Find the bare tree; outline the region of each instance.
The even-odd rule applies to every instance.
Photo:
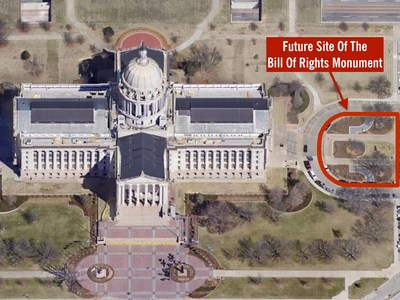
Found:
[[[7,253],[7,248],[3,240],[0,240],[0,261],[4,259],[6,257]]]
[[[86,41],[84,40],[86,40],[84,35],[82,34],[78,34],[76,38],[77,43],[82,44]]]
[[[300,82],[299,80],[294,80],[290,82],[289,86],[289,90],[290,94],[291,94],[297,91],[299,92],[303,91],[304,87],[303,86]]]
[[[190,53],[191,51],[190,60],[194,62],[195,62],[199,65],[201,69],[207,72],[211,71],[211,69],[218,65],[222,60],[223,58],[219,51],[218,51],[216,47],[212,48],[205,44],[201,44],[203,45],[194,46],[190,47]]]
[[[46,240],[45,241],[41,241],[37,247],[36,248],[36,260],[41,264],[47,264],[53,262],[58,258],[59,254],[59,253],[51,240]]]
[[[370,171],[374,176],[375,180],[380,179],[380,181],[388,181],[392,178],[393,168],[394,163],[392,159],[391,159],[383,153],[379,151],[375,151],[369,155],[363,155],[358,157],[353,160],[354,164],[359,166]]]
[[[325,79],[323,74],[319,72],[314,75],[314,80],[318,83],[322,83]]]
[[[237,216],[242,220],[246,222],[251,222],[253,219],[255,214],[255,210],[253,204],[251,203],[245,203],[244,205],[240,206],[237,207],[236,212]]]
[[[30,75],[34,76],[38,76],[42,74],[44,66],[39,60],[37,56],[35,55],[34,54],[31,60],[29,60],[25,61],[24,66],[25,70],[27,70]]]
[[[387,97],[391,95],[391,83],[387,77],[386,75],[379,75],[370,79],[370,80],[367,87],[369,91],[377,95],[379,97],[377,98],[382,98]]]
[[[335,255],[335,249],[332,243],[328,241],[320,239],[316,239],[310,243],[309,248],[310,251],[315,258],[322,262],[327,263],[332,261]]]
[[[336,247],[337,250],[339,255],[343,257],[347,260],[350,261],[354,261],[358,259],[362,254],[362,248],[360,244],[360,243],[353,239],[349,239],[351,240],[337,240],[335,241]]]
[[[262,218],[270,220],[273,223],[277,223],[280,221],[281,217],[281,213],[280,213],[274,209],[273,209],[266,203],[260,203],[258,206],[258,210]]]
[[[357,92],[360,92],[362,89],[361,85],[359,81],[355,81],[352,86],[352,89]]]
[[[67,287],[68,291],[73,292],[77,292],[81,287],[78,280],[77,279],[77,272],[67,266],[66,265],[61,267],[49,265],[49,264],[45,266],[44,265],[44,270],[55,276],[55,280],[57,284],[61,286],[63,283]]]
[[[228,45],[232,45],[233,44],[233,40],[231,38],[227,38],[226,40]]]
[[[281,20],[278,24],[278,28],[280,31],[284,31],[285,29],[285,23],[282,21]]]
[[[210,22],[209,24],[208,22],[208,27],[210,31],[214,31],[216,29],[216,25],[214,23]]]
[[[302,204],[304,201],[305,196],[310,192],[310,190],[306,184],[302,181],[296,183],[292,189],[291,189],[289,194],[285,201],[284,201],[287,205],[286,209],[290,207],[295,208]]]
[[[368,31],[369,29],[369,24],[367,22],[363,22],[361,25],[361,26],[364,31]]]
[[[63,35],[63,39],[65,44],[69,46],[72,46],[73,45],[73,41],[72,34],[69,32],[64,32]]]
[[[257,40],[255,38],[251,38],[251,41],[253,45],[256,45]]]
[[[358,238],[365,240],[369,243],[373,243],[378,244],[385,240],[385,234],[388,228],[388,224],[385,218],[380,210],[372,209],[367,209],[362,220],[357,220],[352,227],[353,234]]]
[[[251,264],[255,262],[259,263],[263,261],[263,257],[262,257],[260,249],[257,244],[257,243],[253,241],[250,237],[245,237],[241,239],[239,239],[236,249],[237,256],[242,262],[247,261]]]
[[[258,25],[253,22],[252,21],[249,25],[249,29],[252,31],[256,31],[258,29]]]
[[[273,85],[272,86],[274,89],[278,97],[279,96],[286,96],[289,94],[289,90],[287,84],[285,84],[281,82],[279,77],[276,76],[273,81]]]
[[[170,38],[173,44],[176,44],[178,42],[179,38],[179,36],[177,34],[173,33],[172,33]]]
[[[366,206],[365,200],[367,199],[367,195],[368,193],[366,189],[354,188],[341,188],[336,190],[336,195],[337,199],[339,199],[343,208],[344,208],[350,212],[355,214],[360,215],[365,212]]]
[[[306,246],[299,240],[296,240],[292,242],[291,248],[294,256],[294,260],[298,262],[303,264],[310,261],[310,255],[308,251]]]
[[[92,29],[92,30],[96,30],[96,24],[93,22],[89,22],[88,25],[88,27]]]
[[[99,50],[96,46],[95,44],[90,44],[90,48],[89,46],[91,52],[94,53],[98,53],[99,51]]]
[[[349,28],[348,24],[345,22],[343,21],[339,23],[338,27],[341,31],[346,32]]]
[[[323,212],[330,213],[332,213],[334,210],[333,206],[329,203],[323,200],[321,201],[317,201],[315,204],[316,207]]]
[[[46,31],[50,31],[51,27],[51,23],[49,22],[40,22],[39,26],[44,30]]]
[[[27,33],[30,29],[30,27],[29,23],[25,22],[24,22],[20,19],[18,19],[17,23],[17,27],[19,31]]]
[[[276,260],[281,260],[285,258],[287,254],[286,249],[286,243],[281,240],[283,239],[279,239],[268,234],[265,234],[262,238],[260,242],[260,245],[262,249],[264,249],[266,255],[269,259]]]
[[[292,101],[293,107],[297,109],[298,108],[300,108],[303,104],[303,98],[302,98],[300,93],[299,91],[295,91],[293,96]]]
[[[284,195],[284,191],[279,187],[274,187],[269,193],[268,195],[270,200],[271,201],[276,204],[277,204],[283,201]]]

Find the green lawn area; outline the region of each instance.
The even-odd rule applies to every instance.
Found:
[[[4,221],[6,225],[6,231],[0,233],[0,238],[12,238],[19,239],[24,238],[29,240],[32,239],[38,242],[45,240],[51,240],[60,252],[63,247],[74,241],[85,241],[89,239],[89,221],[83,214],[81,210],[75,207],[70,207],[66,204],[58,203],[47,203],[26,203],[22,208],[15,212],[7,215],[0,216],[0,221]],[[23,263],[18,265],[9,265],[7,261],[0,262],[0,268],[12,270],[17,269],[37,269],[40,267],[33,262],[28,260]],[[37,213],[39,218],[37,223],[29,224],[22,218],[22,211],[29,209]]]
[[[387,278],[361,278],[361,279],[352,284],[349,288],[349,298],[352,299],[360,299],[364,297],[370,293],[381,285],[389,279]],[[358,287],[355,286],[357,285]]]
[[[330,298],[344,289],[344,278],[331,278],[327,279],[317,278],[223,278],[217,289],[208,296],[211,298],[249,298],[253,299],[258,298],[274,298],[278,299],[297,298]]]
[[[332,229],[341,231],[344,239],[353,237],[351,227],[357,219],[356,215],[351,214],[338,206],[337,201],[312,188],[313,192],[313,201],[307,208],[300,212],[284,215],[279,223],[272,224],[259,216],[255,217],[251,222],[247,222],[237,226],[232,230],[223,234],[211,234],[203,227],[199,227],[199,234],[200,246],[206,249],[208,244],[212,247],[213,253],[224,268],[231,269],[266,268],[293,269],[379,269],[389,266],[393,259],[393,233],[392,235],[393,222],[392,218],[388,218],[389,228],[386,241],[379,245],[363,245],[363,254],[357,261],[349,262],[338,256],[330,263],[322,263],[313,259],[309,262],[305,264],[301,264],[290,258],[284,260],[268,262],[264,265],[250,266],[246,263],[234,258],[234,250],[239,239],[250,236],[254,241],[260,239],[264,234],[269,234],[283,240],[290,241],[298,239],[305,242],[309,242],[319,238],[329,240],[335,240]],[[330,214],[320,211],[314,204],[321,199],[334,207],[334,212]],[[392,206],[388,204],[387,210],[389,216]]]
[[[58,83],[59,81],[59,58],[58,54],[59,50],[59,41],[57,40],[48,40],[47,43],[47,67],[49,72],[49,76],[51,83]]]
[[[56,285],[50,281],[48,286],[40,279],[0,279],[0,299],[15,298],[27,298],[50,299],[77,298],[79,298],[73,294],[68,292],[65,288],[61,288]]]
[[[139,0],[132,0],[128,2],[123,0],[116,0],[112,1],[106,0],[80,0],[75,3],[75,8],[78,18],[84,22],[109,23],[109,24],[118,23],[168,23],[191,24],[199,23],[209,12],[211,5],[211,0],[198,0],[194,1],[180,0],[149,0],[145,1]]]

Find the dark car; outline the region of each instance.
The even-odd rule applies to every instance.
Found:
[[[309,161],[305,160],[307,161],[304,161],[305,168],[308,170],[311,169],[311,165]]]
[[[304,153],[306,153],[308,149],[308,146],[306,145],[304,145],[303,149]]]

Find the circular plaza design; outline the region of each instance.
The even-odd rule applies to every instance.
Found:
[[[174,282],[182,283],[191,281],[195,276],[195,270],[191,265],[185,264],[179,264],[171,266],[170,271],[170,276],[171,280],[176,281]]]
[[[106,264],[95,264],[88,268],[87,273],[88,277],[93,281],[99,283],[103,283],[108,281],[111,280],[114,275],[114,271],[111,266],[110,266]]]
[[[170,48],[165,37],[159,33],[153,30],[145,29],[133,29],[121,35],[118,39],[116,44],[118,49],[122,50],[139,47],[142,43],[147,47],[158,49],[165,49]]]

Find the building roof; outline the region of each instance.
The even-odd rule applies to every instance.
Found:
[[[120,179],[134,178],[140,176],[142,173],[148,176],[163,179],[165,178],[164,163],[164,154],[166,147],[166,139],[162,137],[157,136],[144,133],[139,133],[120,138],[118,141],[118,145],[121,155],[121,160]]]
[[[126,68],[123,73],[123,77],[128,87],[137,91],[146,92],[154,92],[160,89],[162,84],[163,76],[162,72],[159,66],[156,61],[151,58],[147,56],[147,49],[143,49],[139,52],[139,56],[132,60]]]
[[[46,100],[37,100],[30,103],[31,113],[31,123],[94,123],[94,104],[93,100],[78,101],[51,99]]]
[[[215,97],[205,98],[196,98],[188,97],[182,98],[176,97],[176,110],[189,110],[195,108],[206,108],[215,109],[219,108],[223,109],[234,108],[238,109],[243,108],[250,108],[256,110],[268,110],[268,101],[264,98],[219,98]]]

